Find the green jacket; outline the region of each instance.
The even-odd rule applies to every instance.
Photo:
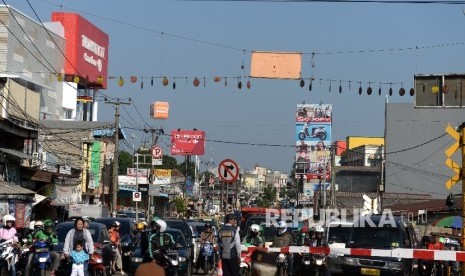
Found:
[[[171,249],[173,248],[175,243],[173,237],[168,233],[155,233],[150,236],[149,241],[149,247],[148,249],[150,258],[153,259],[153,254],[154,250],[159,249],[166,250]]]
[[[58,242],[58,240],[56,235],[53,231],[51,234],[46,233],[44,230],[41,230],[34,233],[33,239],[46,241],[48,243],[53,244],[57,244]]]

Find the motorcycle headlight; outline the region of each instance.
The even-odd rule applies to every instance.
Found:
[[[286,257],[285,254],[281,253],[278,255],[278,261],[282,262],[283,261],[284,261]]]
[[[171,265],[174,266],[178,266],[179,263],[178,260],[171,260]]]
[[[131,260],[132,262],[137,263],[142,263],[143,262],[143,258],[141,257],[132,257]]]
[[[309,260],[305,260],[304,263],[304,265],[310,265],[310,261]]]
[[[346,257],[345,260],[346,265],[358,265],[358,260],[355,258],[350,257]]]
[[[178,257],[178,261],[181,262],[185,262],[186,260],[186,258],[184,257]]]

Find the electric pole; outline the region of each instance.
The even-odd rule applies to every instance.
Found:
[[[120,105],[130,105],[130,103],[128,102],[124,102],[118,98],[117,97],[116,101],[105,101],[106,104],[112,104],[115,108],[115,125],[114,127],[115,131],[115,135],[114,139],[115,143],[113,167],[113,172],[112,195],[112,203],[111,208],[112,216],[116,211],[117,200],[118,186],[118,169],[119,149],[118,145],[119,141],[119,109]]]

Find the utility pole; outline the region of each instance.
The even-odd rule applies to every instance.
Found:
[[[115,108],[115,136],[114,140],[115,142],[113,170],[112,196],[112,200],[111,211],[113,215],[116,210],[117,201],[118,185],[118,169],[119,149],[118,145],[119,141],[119,109],[120,105],[130,105],[130,103],[128,102],[124,102],[118,98],[117,97],[116,101],[105,101],[106,104],[112,104]]]
[[[336,186],[335,179],[335,160],[336,150],[336,146],[334,143],[334,146],[330,148],[331,152],[330,154],[331,160],[331,202],[331,206],[332,208],[336,208],[336,193],[335,184]]]
[[[380,184],[377,190],[378,202],[378,212],[382,214],[383,208],[383,193],[385,190],[385,178],[386,172],[385,174],[386,158],[386,153],[387,147],[386,149],[387,141],[387,105],[389,101],[389,97],[390,96],[386,95],[385,104],[385,114],[384,137],[384,145],[382,154],[381,169],[381,179]]]

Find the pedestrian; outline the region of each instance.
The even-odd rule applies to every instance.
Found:
[[[83,219],[79,217],[74,222],[74,228],[68,231],[66,236],[64,245],[63,249],[63,253],[65,257],[70,257],[70,251],[74,248],[74,244],[79,240],[83,240],[84,250],[90,257],[92,260],[92,255],[94,252],[94,246],[92,237],[90,231],[86,228],[84,228],[84,224],[85,224]],[[84,264],[84,269],[85,275],[87,275],[88,269],[88,260]]]
[[[73,262],[72,267],[72,272],[71,276],[84,276],[84,263],[89,260],[89,255],[83,250],[83,246],[84,242],[81,240],[77,240],[75,244],[74,250],[70,253]]]
[[[239,275],[239,268],[241,252],[241,241],[239,232],[237,226],[236,218],[235,214],[227,214],[225,218],[225,224],[222,228],[219,233],[219,241],[221,252],[221,258],[224,276],[235,276]]]
[[[111,224],[109,232],[110,240],[114,248],[113,251],[114,255],[115,253],[114,259],[117,261],[112,263],[112,273],[116,273],[117,269],[118,267],[120,275],[124,275],[126,274],[123,270],[122,259],[122,255],[120,250],[121,246],[121,239],[119,231],[120,223],[121,222],[115,221]]]

